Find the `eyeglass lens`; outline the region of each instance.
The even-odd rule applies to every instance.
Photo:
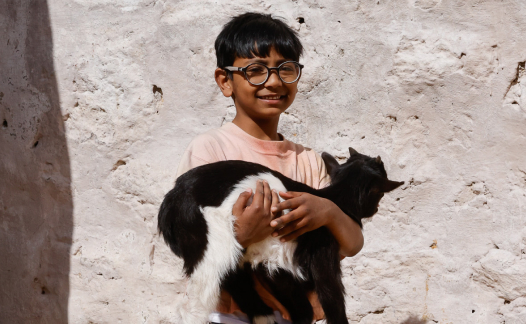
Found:
[[[248,81],[254,84],[260,84],[266,81],[269,71],[265,65],[260,63],[255,63],[248,66],[246,70],[246,74]],[[280,66],[278,70],[278,74],[282,81],[289,83],[295,82],[299,78],[300,72],[300,66],[296,63],[292,62],[288,62]]]

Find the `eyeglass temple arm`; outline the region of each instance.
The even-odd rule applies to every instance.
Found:
[[[227,66],[222,69],[224,69],[230,71],[239,71],[243,72],[243,69],[245,68],[239,67]]]

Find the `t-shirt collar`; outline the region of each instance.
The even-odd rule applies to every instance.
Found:
[[[278,134],[282,140],[279,141],[263,140],[256,138],[246,132],[238,126],[231,122],[229,122],[222,126],[223,129],[228,132],[247,142],[254,151],[265,154],[270,154],[287,155],[293,152],[292,143],[286,139],[285,139],[283,135],[278,133]]]

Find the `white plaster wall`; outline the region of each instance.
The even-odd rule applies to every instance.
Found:
[[[378,214],[364,225],[365,246],[358,256],[342,261],[347,298],[347,313],[351,323],[526,323],[526,37],[526,2],[522,0],[425,0],[275,1],[47,0],[53,39],[53,59],[70,163],[73,231],[70,255],[68,319],[70,323],[172,323],[175,308],[184,291],[180,260],[173,255],[156,232],[157,210],[164,194],[173,186],[177,164],[187,144],[195,136],[233,118],[232,100],[223,97],[214,82],[215,57],[213,41],[229,17],[248,11],[268,12],[283,17],[298,33],[305,47],[304,70],[296,101],[283,116],[279,131],[291,140],[345,159],[349,145],[368,155],[381,155],[392,179],[406,181],[404,187],[384,197]],[[24,118],[24,112],[11,112],[4,118]]]

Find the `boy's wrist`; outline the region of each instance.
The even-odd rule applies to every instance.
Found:
[[[327,220],[325,226],[331,230],[338,226],[341,222],[341,221],[344,217],[348,217],[337,205],[333,203],[334,205],[327,214],[326,219]]]
[[[249,237],[247,237],[246,233],[243,231],[239,230],[239,228],[237,225],[235,231],[236,235],[236,239],[240,245],[244,248],[247,248],[251,243],[251,241]]]
[[[246,240],[241,239],[239,236],[236,236],[236,239],[240,245],[244,248],[246,248],[248,245],[246,241]]]

